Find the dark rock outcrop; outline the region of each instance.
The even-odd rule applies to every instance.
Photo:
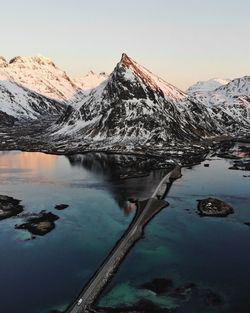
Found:
[[[248,160],[246,160],[242,159],[244,160],[239,160],[235,161],[233,165],[230,167],[228,168],[232,170],[237,170],[250,171],[250,161]]]
[[[158,294],[164,293],[168,292],[172,287],[173,289],[173,281],[170,279],[160,278],[156,278],[149,282],[148,282],[142,285],[142,288],[150,290]]]
[[[67,204],[57,204],[59,205],[55,205],[55,209],[59,210],[63,210],[69,207],[69,205]]]
[[[13,199],[15,198],[4,195],[0,195],[0,220],[2,220],[10,217],[15,216],[23,211],[23,207],[24,206],[20,205],[21,200]]]
[[[7,114],[4,112],[0,111],[0,122],[2,126],[13,126],[17,120],[16,118],[12,116]]]
[[[224,217],[234,212],[232,207],[228,204],[224,202],[221,200],[213,198],[206,198],[208,199],[198,200],[198,206],[199,214],[203,216],[207,216]]]
[[[22,224],[18,225],[15,226],[16,229],[28,230],[31,234],[36,235],[42,236],[53,230],[55,228],[55,224],[54,222],[59,219],[59,217],[50,212],[42,211],[38,217],[34,217],[28,218],[27,222]]]
[[[201,298],[202,298],[204,303],[209,306],[219,306],[223,304],[223,300],[221,296],[215,292],[209,289],[208,290],[204,290],[202,294],[201,293]]]

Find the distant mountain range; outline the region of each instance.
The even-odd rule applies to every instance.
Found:
[[[16,57],[8,62],[0,56],[0,121],[6,125],[13,124],[16,120],[44,118],[50,115],[59,116],[56,124],[50,129],[54,138],[67,140],[71,138],[82,143],[87,147],[112,147],[140,145],[144,146],[151,145],[163,146],[183,142],[198,141],[200,138],[225,134],[233,134],[250,131],[250,76],[245,76],[234,80],[216,79],[197,83],[184,92],[155,75],[128,56],[124,53],[121,59],[109,76],[105,73],[96,74],[91,71],[84,77],[77,79],[70,78],[64,71],[57,68],[51,60],[40,55],[33,57]]]
[[[88,90],[100,84],[106,77],[106,73],[96,74],[91,71],[84,77],[77,79],[70,78],[65,71],[59,70],[52,61],[45,57],[38,55],[34,57],[16,57],[7,62],[4,57],[0,57],[0,110],[3,112],[16,118],[37,118],[42,115],[57,115],[64,112],[68,102],[74,101],[75,97],[84,90]]]
[[[246,131],[250,129],[250,76],[246,76],[229,81],[227,80],[210,80],[206,82],[200,82],[190,87],[187,92],[194,101],[203,103],[206,107],[210,108],[212,112],[211,115],[219,124],[222,128],[231,133],[242,131]]]

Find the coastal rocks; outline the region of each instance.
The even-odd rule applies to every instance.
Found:
[[[169,291],[173,286],[173,281],[170,279],[160,278],[156,278],[149,282],[148,282],[142,285],[142,288],[150,290],[158,294],[164,293]]]
[[[39,213],[33,213],[26,211],[24,211],[24,207],[20,204],[21,200],[16,199],[12,197],[5,195],[0,195],[0,221],[12,217],[17,217],[25,220],[25,223],[15,225],[15,229],[28,230],[32,235],[28,240],[32,240],[36,238],[34,235],[42,236],[52,231],[55,227],[55,221],[59,219],[59,217],[51,212],[47,212],[43,210]],[[63,210],[65,209],[70,205],[64,204],[59,204],[54,207],[58,210]]]
[[[198,288],[196,284],[194,283],[188,283],[184,285],[179,287],[175,288],[172,294],[173,297],[180,299],[184,299],[188,298],[192,293],[193,295],[198,293]]]
[[[238,160],[240,161],[235,161],[233,165],[230,167],[228,168],[232,170],[237,170],[250,171],[250,161],[248,160]]]
[[[225,153],[221,153],[217,154],[218,157],[226,159],[240,159],[240,157],[236,155],[232,154],[234,153],[227,152],[223,152]]]
[[[200,215],[203,216],[224,217],[234,212],[232,207],[228,204],[224,202],[221,200],[214,198],[206,198],[208,199],[198,200],[198,210]]]
[[[221,296],[213,291],[209,289],[207,290],[203,290],[205,291],[201,292],[201,297],[204,303],[209,306],[219,306],[223,304],[223,300]]]
[[[201,308],[210,306],[213,307],[218,307],[224,305],[224,300],[220,294],[213,290],[208,288],[204,288],[200,286],[193,282],[189,282],[178,286],[177,287],[172,279],[156,278],[151,281],[144,283],[140,288],[146,289],[152,291],[159,297],[167,295],[168,297],[173,299],[174,302],[178,301],[179,307],[185,307],[187,303],[193,306],[191,307],[197,306]]]
[[[42,236],[53,230],[55,228],[55,224],[54,222],[59,219],[59,217],[51,212],[41,211],[39,216],[38,217],[34,217],[28,218],[26,223],[21,224],[14,227],[17,229],[28,230],[31,234],[36,235]]]
[[[173,170],[170,176],[170,180],[173,181],[178,179],[182,177],[182,175],[181,168],[178,164]]]
[[[6,219],[7,218],[12,217],[17,215],[23,211],[23,207],[24,206],[20,205],[21,200],[13,199],[15,198],[4,195],[0,195],[0,220]]]
[[[56,204],[54,208],[58,210],[63,210],[69,207],[69,205],[65,204],[58,204],[57,206]]]

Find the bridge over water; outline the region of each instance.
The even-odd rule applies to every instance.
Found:
[[[127,254],[133,246],[143,235],[144,228],[149,221],[166,206],[169,204],[164,200],[168,193],[174,180],[175,180],[181,177],[181,167],[177,164],[174,169],[167,174],[160,182],[152,196],[147,200],[138,202],[138,207],[134,218],[122,237],[120,238],[104,261],[85,286],[75,301],[69,307],[66,311],[66,313],[84,313],[97,312],[99,311],[93,307],[96,301],[101,292],[117,270]]]

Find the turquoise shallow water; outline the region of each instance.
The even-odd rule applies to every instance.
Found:
[[[104,155],[74,156],[69,159],[62,156],[54,156],[37,153],[9,152],[1,152],[0,157],[0,194],[6,194],[22,200],[26,212],[38,212],[45,209],[56,214],[61,218],[56,222],[56,228],[46,236],[27,241],[30,236],[27,232],[13,229],[15,224],[22,222],[21,218],[16,218],[0,221],[0,312],[21,313],[44,313],[52,309],[64,309],[75,297],[127,227],[133,217],[134,209],[125,202],[130,197],[143,199],[151,194],[165,171],[155,171],[148,176],[135,179],[119,180],[117,174],[119,161]],[[143,299],[147,299],[164,307],[173,307],[179,312],[193,313],[208,312],[248,313],[250,305],[250,228],[242,223],[250,220],[250,178],[243,178],[244,172],[228,170],[229,162],[219,159],[209,161],[211,167],[197,166],[191,170],[185,169],[182,178],[174,183],[167,200],[171,204],[156,216],[146,229],[144,238],[131,251],[100,300],[101,306],[112,306],[131,305]],[[201,288],[209,288],[221,294],[226,304],[217,308],[202,307],[202,305],[193,301],[181,301],[167,294],[158,295],[140,287],[144,283],[158,277],[171,278],[177,287],[189,282],[194,282]],[[201,218],[196,214],[197,199],[215,196],[232,204],[236,213],[226,218]],[[56,211],[53,206],[60,203],[66,203],[71,206],[63,211]]]
[[[142,299],[146,299],[162,305],[162,306],[175,308],[177,312],[199,313],[206,312],[248,313],[250,305],[250,228],[243,223],[250,220],[250,178],[243,178],[244,172],[228,170],[229,162],[221,159],[209,161],[210,167],[204,167],[202,163],[191,170],[184,169],[182,179],[175,182],[168,196],[170,206],[158,214],[152,222],[147,226],[145,238],[141,241],[129,255],[100,302],[104,306],[119,306],[124,299],[128,306]],[[166,294],[160,296],[141,288],[142,284],[156,278],[171,278],[177,288],[193,281],[202,290],[210,289],[222,296],[225,305],[217,307],[212,307],[191,301],[180,301]],[[196,214],[197,207],[197,199],[205,198],[210,196],[217,197],[231,204],[236,212],[226,218],[200,217]]]

